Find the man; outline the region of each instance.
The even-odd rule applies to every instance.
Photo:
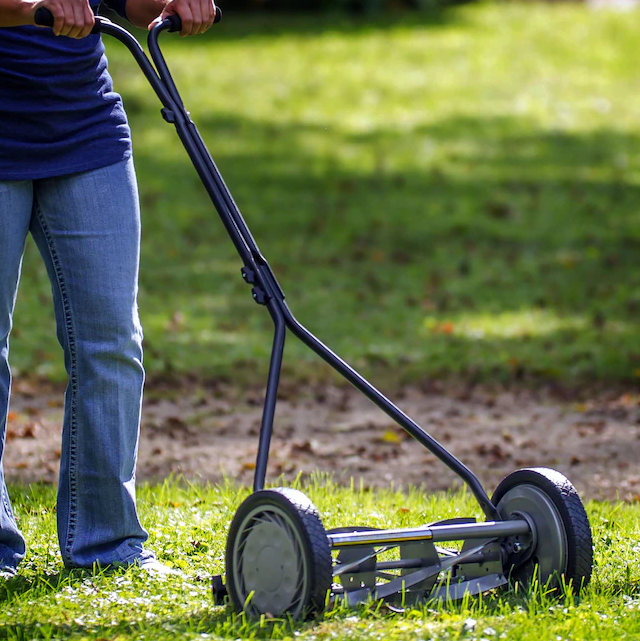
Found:
[[[143,547],[148,535],[138,520],[135,497],[135,474],[144,371],[142,365],[142,335],[137,308],[140,217],[129,130],[121,99],[113,90],[100,35],[90,34],[99,0],[0,0],[0,571],[6,577],[14,574],[27,549],[11,508],[2,465],[11,380],[8,358],[9,338],[26,234],[31,233],[46,265],[52,288],[58,339],[62,347],[69,379],[66,393],[57,506],[58,540],[66,568],[135,564],[162,570],[152,553]],[[182,19],[182,36],[203,33],[213,24],[216,10],[212,0],[110,0],[106,3],[137,26],[149,26],[173,13]],[[45,7],[55,16],[53,29],[35,27],[33,18],[38,7]]]

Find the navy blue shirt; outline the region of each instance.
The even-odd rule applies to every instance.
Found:
[[[114,92],[100,35],[90,35],[80,40],[54,36],[51,29],[28,26],[0,28],[0,180],[26,180],[58,176],[108,166],[131,156],[130,132],[120,96]],[[107,3],[124,15],[125,0],[112,0]],[[91,3],[94,9],[100,4],[98,0]]]

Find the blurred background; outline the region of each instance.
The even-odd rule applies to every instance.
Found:
[[[402,384],[431,379],[500,383],[637,386],[640,381],[640,11],[633,2],[458,2],[431,0],[220,0],[225,19],[204,35],[191,39],[163,36],[166,54],[182,96],[261,248],[281,282],[293,313],[325,342],[362,371]],[[123,95],[132,128],[143,210],[143,247],[140,297],[149,381],[170,376],[224,377],[240,382],[263,382],[271,344],[271,318],[255,303],[240,276],[241,263],[173,130],[160,116],[158,101],[127,51],[105,38],[116,89]],[[34,245],[28,244],[11,346],[15,374],[63,379],[62,354],[55,340],[49,283]],[[300,381],[331,376],[312,353],[289,339],[284,375]]]

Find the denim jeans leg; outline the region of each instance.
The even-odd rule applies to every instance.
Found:
[[[8,359],[9,351],[9,339],[23,253],[31,214],[33,198],[32,185],[29,181],[0,181],[0,384],[0,568],[15,568],[25,555],[25,541],[17,526],[8,494],[4,476],[3,459],[11,382],[11,376]]]
[[[144,373],[142,363],[142,335],[137,306],[140,224],[137,188],[132,159],[100,169],[57,178],[34,181],[35,201],[31,222],[31,232],[45,261],[51,282],[59,341],[63,348],[69,382],[66,390],[57,514],[59,543],[66,567],[90,567],[94,564],[130,563],[144,556],[143,544],[148,536],[139,521],[136,507],[135,476]]]

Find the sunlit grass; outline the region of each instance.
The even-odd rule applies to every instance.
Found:
[[[425,330],[430,333],[454,334],[472,340],[481,341],[487,337],[512,339],[517,338],[533,338],[548,335],[567,330],[582,330],[590,323],[590,319],[578,317],[563,318],[553,313],[537,310],[524,310],[520,312],[508,312],[496,314],[461,315],[452,322],[442,322],[436,318],[427,317],[424,322]],[[625,332],[632,328],[624,327]]]
[[[64,572],[59,558],[55,533],[54,489],[50,487],[11,488],[19,523],[29,541],[29,551],[18,578],[0,586],[0,638],[15,641],[27,639],[159,639],[323,639],[487,639],[546,640],[569,639],[610,640],[640,635],[640,567],[636,561],[640,542],[640,508],[635,504],[588,503],[587,508],[594,532],[595,568],[591,585],[579,598],[570,590],[556,599],[540,590],[529,592],[500,591],[449,605],[410,608],[405,614],[395,614],[377,604],[352,609],[331,606],[324,615],[307,623],[282,620],[253,622],[211,602],[209,575],[224,572],[224,548],[229,521],[249,490],[229,484],[215,487],[170,480],[159,486],[143,486],[139,493],[140,515],[150,534],[149,545],[163,562],[183,571],[184,577],[149,577],[135,570],[108,572]],[[307,493],[318,507],[326,527],[365,525],[380,527],[410,527],[445,518],[482,515],[468,492],[428,495],[418,489],[369,491],[356,482],[350,487],[338,487],[326,476],[295,485]]]

